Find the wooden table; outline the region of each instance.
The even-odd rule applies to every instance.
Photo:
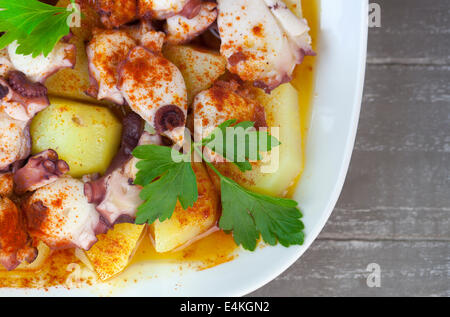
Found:
[[[275,280],[250,295],[259,296],[450,296],[450,63],[450,0],[376,0],[382,9],[382,27],[370,29],[365,91],[356,143],[347,179],[337,206],[321,234],[305,254],[290,268]],[[366,267],[370,263],[378,263],[381,270],[381,287],[368,287],[366,281],[369,274]]]

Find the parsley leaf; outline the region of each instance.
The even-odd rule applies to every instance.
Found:
[[[253,251],[256,247],[260,234],[264,241],[270,245],[276,245],[278,240],[285,247],[292,245],[299,245],[303,244],[304,238],[303,228],[305,227],[300,219],[302,215],[294,200],[282,198],[273,197],[252,192],[245,189],[229,178],[219,175],[221,180],[222,215],[219,222],[219,227],[226,231],[233,231],[233,236],[235,241],[238,245],[242,244],[243,248]]]
[[[270,245],[275,245],[279,243],[286,247],[293,245],[301,245],[304,241],[302,214],[294,200],[269,196],[249,191],[231,179],[222,175],[215,166],[206,160],[201,147],[206,146],[235,164],[243,171],[252,169],[249,159],[260,159],[260,151],[269,151],[280,144],[277,139],[262,131],[254,131],[254,122],[243,122],[236,124],[236,120],[229,120],[217,127],[210,136],[197,143],[191,144],[191,149],[198,153],[206,163],[220,178],[222,210],[222,214],[218,224],[221,229],[232,232],[235,243],[248,250],[254,251],[260,238]],[[135,183],[144,186],[139,197],[145,201],[138,209],[136,224],[151,223],[158,219],[162,221],[171,217],[178,199],[184,209],[194,205],[198,198],[198,192],[195,173],[186,158],[191,158],[191,153],[183,155],[169,147],[154,145],[137,146],[132,155],[142,160],[135,165],[139,170],[136,177]],[[244,151],[239,154],[238,149],[243,144]],[[234,159],[242,159],[242,162],[235,162]],[[240,127],[245,132],[238,131]]]
[[[14,41],[18,42],[17,54],[30,55],[36,57],[41,54],[47,55],[51,52],[58,41],[63,37],[70,33],[70,29],[67,20],[76,10],[75,5],[71,11],[61,7],[56,7],[34,0],[22,0],[18,1],[4,0],[0,0],[0,32],[6,32],[0,39],[0,49],[2,49]]]
[[[196,178],[190,162],[186,162],[186,157],[169,147],[153,145],[138,146],[133,152],[133,156],[142,160],[135,165],[139,170],[136,177],[135,183],[144,187],[140,194],[140,198],[145,201],[138,209],[136,221],[137,224],[149,223],[150,224],[157,220],[163,221],[170,218],[173,213],[178,199],[184,210],[192,206],[198,200],[198,192]]]
[[[271,151],[273,147],[280,145],[280,142],[266,131],[258,130],[254,128],[254,122],[246,121],[235,124],[237,120],[227,120],[214,129],[210,136],[202,140],[202,144],[223,157],[229,162],[233,163],[243,172],[253,170],[250,161],[257,161],[262,159],[259,152],[267,152]]]

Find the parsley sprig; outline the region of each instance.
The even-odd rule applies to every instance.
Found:
[[[244,249],[255,251],[260,236],[268,245],[274,245],[278,242],[284,246],[304,244],[304,225],[300,219],[302,215],[294,200],[269,196],[249,191],[231,179],[222,175],[204,155],[202,149],[206,147],[221,155],[234,164],[243,172],[253,169],[250,160],[257,160],[261,159],[260,151],[269,151],[280,144],[278,140],[265,131],[255,131],[253,122],[243,122],[236,124],[236,120],[229,120],[218,126],[208,137],[197,143],[191,144],[191,151],[196,151],[205,162],[220,178],[221,192],[222,214],[218,224],[221,229],[231,232],[237,245],[242,245]],[[145,202],[138,208],[136,223],[140,224],[147,223],[151,224],[157,219],[163,221],[170,218],[174,211],[178,199],[184,209],[193,206],[198,197],[196,178],[189,160],[191,153],[183,155],[171,148],[157,145],[141,145],[134,150],[133,155],[142,160],[136,164],[138,171],[135,183],[144,187],[140,196]],[[244,146],[244,154],[239,154],[238,146]],[[244,144],[237,144],[240,140]]]
[[[280,145],[280,142],[266,131],[261,131],[254,129],[254,122],[248,121],[244,121],[236,124],[237,120],[233,119],[224,122],[214,129],[210,135],[202,140],[202,145],[207,147],[224,158],[228,161],[233,163],[243,172],[253,170],[250,161],[258,161],[262,159],[260,152],[267,152],[271,151],[273,147]]]
[[[132,154],[137,158],[142,159],[135,165],[139,170],[134,183],[144,186],[140,194],[141,199],[145,201],[138,209],[136,223],[152,223],[158,219],[162,221],[169,219],[172,215],[178,199],[184,209],[193,206],[198,198],[198,194],[196,177],[190,163],[185,156],[169,147],[154,145],[145,145],[137,147]]]
[[[5,32],[0,38],[0,50],[17,40],[18,47],[16,51],[18,54],[29,55],[36,57],[41,54],[47,56],[53,49],[56,44],[71,31],[67,22],[69,17],[76,12],[75,0],[71,0],[73,5],[71,11],[66,8],[53,6],[34,0],[13,0],[0,0],[0,32]]]

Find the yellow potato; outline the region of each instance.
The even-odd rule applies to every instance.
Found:
[[[189,46],[166,46],[163,51],[163,55],[178,67],[182,74],[185,80],[188,93],[188,100],[190,104],[197,93],[209,88],[226,70],[226,60],[219,54],[215,52]]]
[[[146,227],[145,225],[138,225],[125,223],[115,225],[113,230],[109,230],[107,234],[98,235],[98,240],[89,251],[84,252],[101,280],[106,280],[116,275],[124,270],[133,256],[135,251],[138,247]]]
[[[302,139],[301,132],[300,118],[299,95],[297,90],[290,83],[284,84],[272,91],[270,95],[266,94],[260,89],[256,89],[257,99],[265,109],[267,124],[272,135],[280,139],[281,145],[272,150],[270,154],[264,155],[264,162],[252,163],[253,169],[244,173],[240,172],[236,166],[230,163],[220,163],[216,165],[220,172],[236,181],[245,187],[251,190],[262,193],[275,196],[281,196],[285,194],[289,188],[295,183],[302,171],[303,167]],[[213,175],[214,182],[218,187],[217,178]]]
[[[184,244],[199,235],[205,232],[215,225],[220,215],[219,204],[219,198],[217,193],[205,168],[202,163],[192,163],[193,168],[197,178],[198,190],[199,196],[197,201],[193,207],[184,210],[178,201],[174,213],[171,218],[162,222],[157,221],[150,226],[150,233],[154,242],[155,250],[160,253],[170,251]]]
[[[80,177],[86,174],[105,172],[117,151],[120,144],[122,127],[119,121],[110,110],[104,107],[84,104],[73,101],[52,98],[50,106],[35,117],[32,121],[31,127],[32,147],[33,154],[49,149],[55,150],[61,159],[65,160],[70,166],[69,176]]]

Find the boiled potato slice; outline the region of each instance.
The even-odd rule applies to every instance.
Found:
[[[113,230],[107,231],[109,232],[98,236],[98,240],[89,251],[84,252],[101,280],[106,280],[116,275],[124,270],[133,256],[135,251],[138,247],[145,230],[146,225],[139,225],[125,223],[115,225]]]
[[[193,168],[197,178],[198,190],[199,197],[193,207],[184,210],[178,201],[174,213],[171,218],[162,222],[157,221],[150,226],[150,232],[156,251],[161,253],[170,251],[182,245],[206,231],[215,225],[220,215],[219,206],[219,198],[206,170],[202,163],[192,163]]]
[[[226,60],[219,54],[215,52],[189,46],[166,46],[163,51],[163,55],[179,68],[185,80],[188,93],[188,102],[191,103],[196,94],[210,87],[226,70]]]
[[[55,150],[63,160],[69,164],[70,168],[69,174],[74,177],[80,177],[86,174],[105,172],[118,149],[121,138],[121,124],[108,108],[84,104],[73,101],[51,98],[51,105],[36,116],[33,120],[31,125],[32,147],[33,154],[49,149]]]
[[[244,173],[240,172],[236,166],[230,163],[220,163],[216,165],[220,172],[236,181],[248,189],[265,194],[276,196],[282,196],[286,194],[289,187],[293,185],[301,174],[303,167],[302,138],[301,133],[300,114],[299,95],[296,89],[290,83],[279,86],[270,95],[266,94],[260,89],[255,90],[257,99],[265,108],[267,124],[272,135],[280,139],[281,145],[275,148],[269,153],[265,153],[263,162],[252,163],[253,169]],[[214,177],[215,183],[217,187],[217,178]]]

